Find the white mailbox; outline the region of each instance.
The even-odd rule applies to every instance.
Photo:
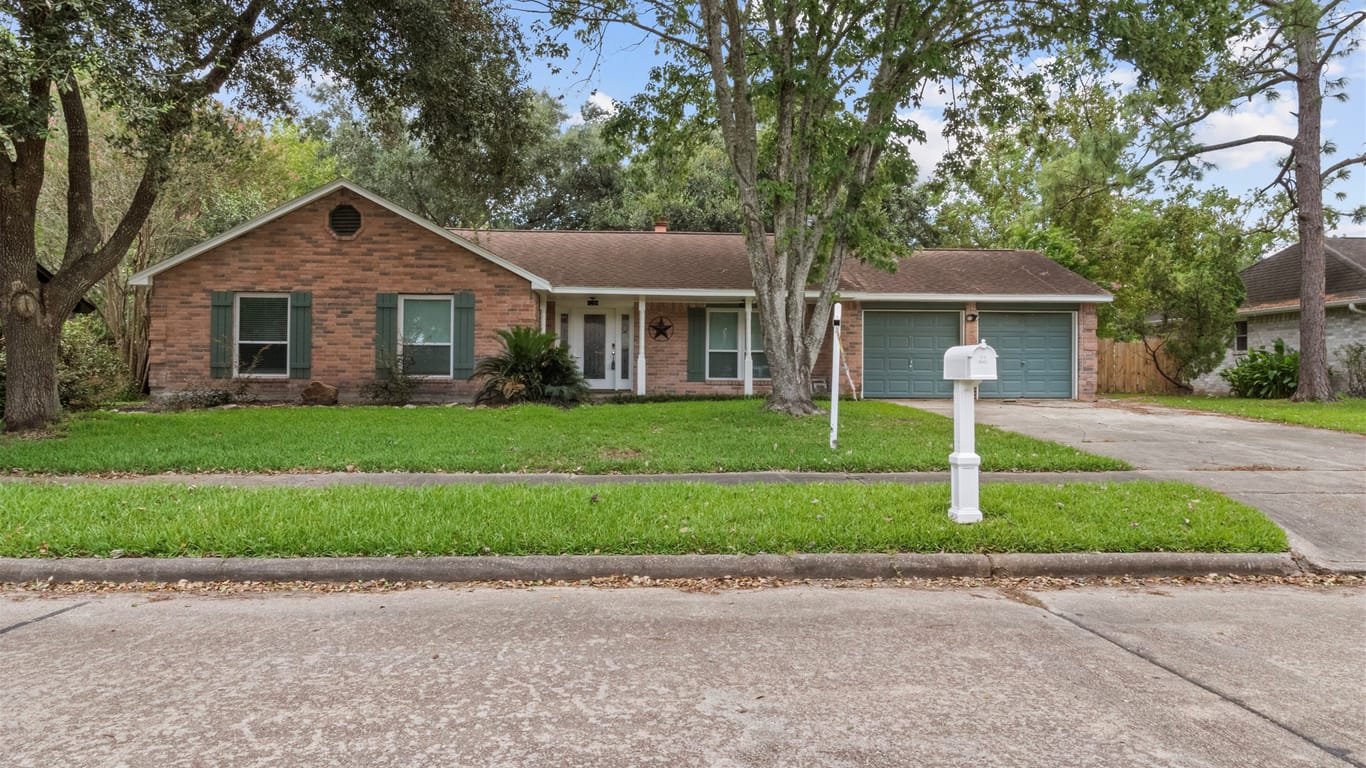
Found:
[[[983,340],[978,344],[951,347],[944,353],[943,379],[953,381],[953,407],[954,429],[953,451],[949,457],[951,481],[951,505],[949,511],[950,518],[959,523],[975,523],[984,519],[979,506],[979,467],[982,461],[975,451],[975,427],[974,404],[975,391],[980,381],[993,381],[997,379],[997,353]]]
[[[964,381],[993,381],[997,379],[997,355],[994,349],[983,341],[979,344],[950,347],[944,354],[943,376],[945,380]]]

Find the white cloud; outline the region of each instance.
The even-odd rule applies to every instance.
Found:
[[[1294,98],[1284,94],[1276,101],[1258,100],[1244,103],[1231,112],[1217,113],[1203,122],[1196,132],[1196,140],[1204,144],[1217,144],[1258,135],[1275,135],[1293,137],[1296,132],[1296,121],[1293,114]],[[1209,154],[1208,159],[1224,171],[1237,171],[1259,163],[1273,161],[1284,155],[1288,149],[1285,144],[1266,142],[1232,148]]]
[[[937,165],[950,148],[949,140],[945,135],[945,123],[942,117],[924,109],[918,109],[897,116],[901,119],[915,122],[925,134],[926,141],[922,143],[907,139],[905,142],[909,156],[914,160],[918,168],[918,179],[928,180],[934,172]]]
[[[1350,221],[1343,221],[1334,229],[1326,234],[1333,237],[1366,237],[1366,223],[1358,224],[1351,223]]]
[[[610,115],[615,114],[618,108],[615,100],[606,94],[595,90],[588,96],[587,101]],[[586,123],[581,110],[567,118],[563,123],[563,127],[573,127]]]

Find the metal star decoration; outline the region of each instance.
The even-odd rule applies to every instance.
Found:
[[[663,340],[668,340],[671,334],[673,327],[673,323],[667,318],[663,316],[658,316],[648,325],[652,339]]]

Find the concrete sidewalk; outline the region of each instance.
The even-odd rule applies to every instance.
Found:
[[[1118,401],[1087,403],[1070,401],[980,401],[976,408],[978,422],[1130,462],[1144,477],[1185,481],[1204,486],[1261,510],[1287,531],[1292,547],[1316,567],[1339,572],[1366,573],[1366,436]],[[951,416],[951,403],[944,401],[900,401],[907,406]]]

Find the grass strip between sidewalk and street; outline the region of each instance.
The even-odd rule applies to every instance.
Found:
[[[1366,434],[1366,399],[1342,396],[1336,402],[1293,402],[1287,399],[1258,399],[1210,396],[1176,396],[1142,395],[1134,399],[1168,407],[1211,412],[1258,420]]]
[[[983,523],[962,526],[948,520],[949,486],[851,483],[720,485],[696,483],[575,486],[461,485],[400,489],[367,486],[251,489],[215,486],[0,483],[0,557],[139,556],[318,556],[895,552],[1277,552],[1287,550],[1285,534],[1258,511],[1207,490],[1181,483],[1139,481],[1118,483],[994,484],[982,488]]]
[[[828,449],[828,419],[792,417],[764,411],[760,399],[742,400],[583,406],[569,409],[532,405],[498,409],[461,407],[354,407],[332,408],[264,407],[179,413],[95,413],[72,417],[51,438],[0,436],[0,471],[53,474],[200,472],[342,471],[479,472],[667,473],[781,470],[859,472],[946,470],[952,443],[952,421],[946,418],[886,402],[842,402],[839,451]],[[1129,469],[1125,462],[978,425],[978,447],[983,471],[1092,471]]]

